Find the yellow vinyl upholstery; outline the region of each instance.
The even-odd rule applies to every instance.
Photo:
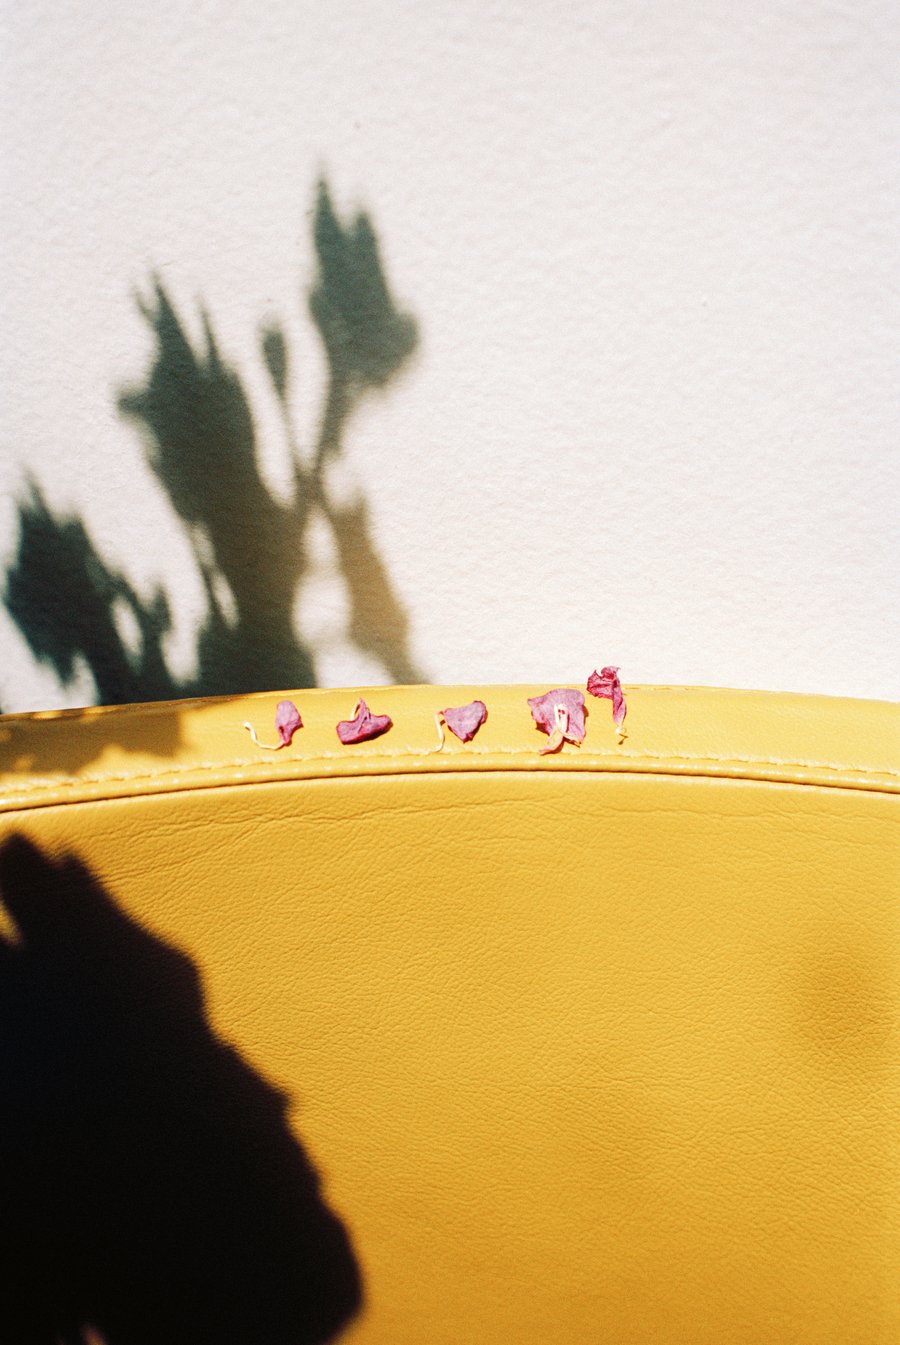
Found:
[[[286,693],[0,719],[0,833],[28,838],[54,865],[74,856],[128,918],[197,969],[211,1030],[289,1100],[291,1131],[320,1176],[323,1199],[346,1228],[362,1281],[362,1306],[339,1338],[349,1345],[889,1345],[900,1342],[900,731],[897,707],[883,703],[671,687],[628,687],[627,738],[618,743],[608,701],[590,701],[585,742],[545,757],[525,700],[549,687],[374,688],[361,694],[395,724],[381,739],[342,747],[333,726],[353,714],[357,691],[293,692],[305,723],[290,747],[276,753],[254,747],[243,721],[272,742],[275,704]],[[472,743],[438,743],[434,712],[477,696],[488,704],[488,720]]]

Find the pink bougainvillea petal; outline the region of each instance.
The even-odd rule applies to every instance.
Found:
[[[599,698],[609,698],[612,702],[613,721],[616,727],[620,728],[626,716],[627,710],[624,696],[618,674],[620,668],[609,666],[601,669],[599,673],[595,670],[587,680],[587,689],[589,693]]]
[[[549,744],[542,751],[557,750],[565,740],[579,745],[585,738],[585,703],[583,694],[577,690],[569,688],[558,688],[541,696],[527,699],[536,725],[551,737],[554,747]],[[557,713],[557,706],[564,712],[566,727],[562,727],[563,715]],[[555,734],[561,734],[557,742]]]
[[[462,707],[446,709],[440,712],[447,726],[455,736],[465,743],[473,738],[487,718],[487,707],[481,700],[476,700]]]
[[[389,715],[376,715],[371,712],[366,702],[362,699],[358,702],[353,720],[338,722],[336,729],[340,741],[346,745],[372,739],[384,733],[392,727],[392,721]]]
[[[248,730],[254,743],[262,749],[276,751],[290,744],[296,731],[302,727],[302,719],[295,704],[287,699],[278,703],[276,709],[275,726],[279,739],[277,744],[267,744],[260,741],[252,724],[244,721],[244,728]]]
[[[283,700],[276,706],[275,726],[280,738],[282,746],[289,746],[294,735],[303,726],[301,716],[295,704],[289,700]]]

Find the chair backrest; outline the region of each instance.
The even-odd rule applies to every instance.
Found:
[[[271,743],[277,694],[0,719],[0,826],[40,850],[13,844],[0,871],[14,923],[8,955],[64,945],[40,983],[54,1005],[53,974],[83,980],[72,1019],[103,1039],[107,1020],[113,1044],[52,1039],[18,1007],[28,1050],[50,1050],[50,1082],[21,1106],[56,1108],[43,1137],[59,1170],[84,1160],[88,1124],[115,1146],[101,1122],[108,1088],[121,1142],[103,1198],[116,1210],[120,1237],[100,1238],[77,1272],[96,1285],[81,1312],[112,1345],[127,1314],[129,1224],[118,1190],[134,1152],[121,1137],[141,1111],[140,1145],[162,1154],[128,1189],[138,1225],[158,1183],[180,1186],[166,1234],[181,1250],[206,1237],[255,1314],[303,1312],[279,1282],[297,1266],[316,1283],[317,1327],[259,1339],[321,1339],[352,1317],[341,1339],[364,1345],[634,1345],[681,1341],[696,1345],[894,1345],[900,1338],[900,766],[898,708],[882,703],[671,687],[629,688],[626,739],[618,741],[608,701],[590,701],[585,741],[547,755],[526,701],[548,687],[373,688],[360,694],[394,726],[376,740],[343,746],[334,725],[354,715],[355,691],[295,692],[305,727],[278,753],[255,746],[244,721]],[[482,698],[489,717],[472,742],[439,741],[434,712]],[[90,1123],[69,1122],[66,1073],[69,1048],[91,1060]],[[192,1268],[194,1339],[203,1341],[203,1293],[228,1293],[205,1262]],[[289,1205],[321,1199],[307,1226],[316,1246],[308,1265]],[[144,1237],[145,1279],[170,1284],[177,1271]],[[247,1341],[223,1316],[209,1339]],[[254,1253],[282,1229],[289,1254]],[[116,1291],[93,1263],[116,1254]],[[211,1181],[227,1183],[228,1197],[204,1204]],[[82,1182],[65,1199],[93,1207]],[[178,1127],[196,1129],[184,1153]]]

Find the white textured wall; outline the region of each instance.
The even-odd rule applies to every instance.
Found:
[[[14,498],[30,473],[54,509],[81,514],[105,557],[144,592],[163,582],[178,617],[169,654],[187,670],[203,596],[184,534],[115,401],[146,373],[152,342],[133,300],[155,270],[198,340],[201,303],[252,397],[265,471],[274,489],[286,490],[289,471],[277,408],[257,351],[260,321],[278,313],[294,342],[294,419],[310,439],[322,406],[324,362],[303,296],[314,271],[309,222],[318,175],[326,174],[340,212],[370,212],[394,295],[418,320],[422,340],[413,365],[352,421],[339,490],[365,490],[389,573],[410,614],[414,655],[431,680],[579,680],[599,662],[620,663],[625,681],[692,682],[897,698],[898,503],[897,5],[886,0],[645,0],[529,0],[352,0],[335,6],[306,1],[6,2],[4,53],[2,352],[5,401],[0,558],[8,563],[16,545]],[[377,681],[382,674],[344,639],[345,597],[323,533],[298,614],[327,684]],[[86,674],[62,690],[3,613],[0,701],[5,711],[85,702],[93,694]]]

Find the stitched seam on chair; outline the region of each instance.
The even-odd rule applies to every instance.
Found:
[[[682,762],[713,763],[728,765],[745,765],[784,770],[815,770],[858,775],[862,778],[887,775],[900,779],[900,771],[885,767],[876,769],[832,765],[815,761],[800,762],[706,754],[678,754],[648,752],[639,753],[597,754],[581,754],[587,768],[597,763],[615,765],[620,762],[640,763],[649,760],[671,763],[676,766]],[[435,750],[369,753],[356,760],[373,761],[418,761],[440,756],[445,760],[462,760],[467,757],[485,759],[503,755],[533,758],[537,753],[537,749],[510,748],[480,748],[474,747],[448,753]],[[297,762],[346,761],[351,760],[343,752],[326,752],[303,758],[296,758]],[[247,766],[246,758],[239,761],[221,763],[222,768]],[[566,762],[578,760],[577,749],[563,758]],[[552,763],[548,763],[540,769],[553,769]]]
[[[125,784],[139,786],[154,782],[165,788],[165,780],[235,771],[252,771],[255,778],[230,783],[261,783],[303,778],[306,768],[322,763],[340,763],[349,767],[354,760],[361,765],[377,767],[379,763],[409,763],[412,774],[419,773],[414,767],[440,755],[444,761],[484,760],[504,756],[525,759],[542,772],[554,769],[550,763],[534,762],[535,752],[519,748],[496,748],[454,752],[451,757],[434,751],[369,753],[355,757],[345,753],[331,752],[293,759],[293,769],[285,764],[285,771],[256,777],[256,769],[265,763],[251,762],[244,758],[164,768],[158,772],[91,775],[34,781],[33,790],[74,790],[80,787]],[[601,768],[615,772],[625,766],[638,774],[644,761],[664,763],[675,773],[681,764],[753,767],[761,771],[784,773],[814,771],[862,782],[885,778],[900,779],[900,772],[889,768],[875,769],[836,766],[818,762],[774,761],[770,759],[693,754],[645,753],[579,757],[567,754],[565,771],[578,767],[587,772]],[[442,763],[435,759],[435,773],[442,773]]]

